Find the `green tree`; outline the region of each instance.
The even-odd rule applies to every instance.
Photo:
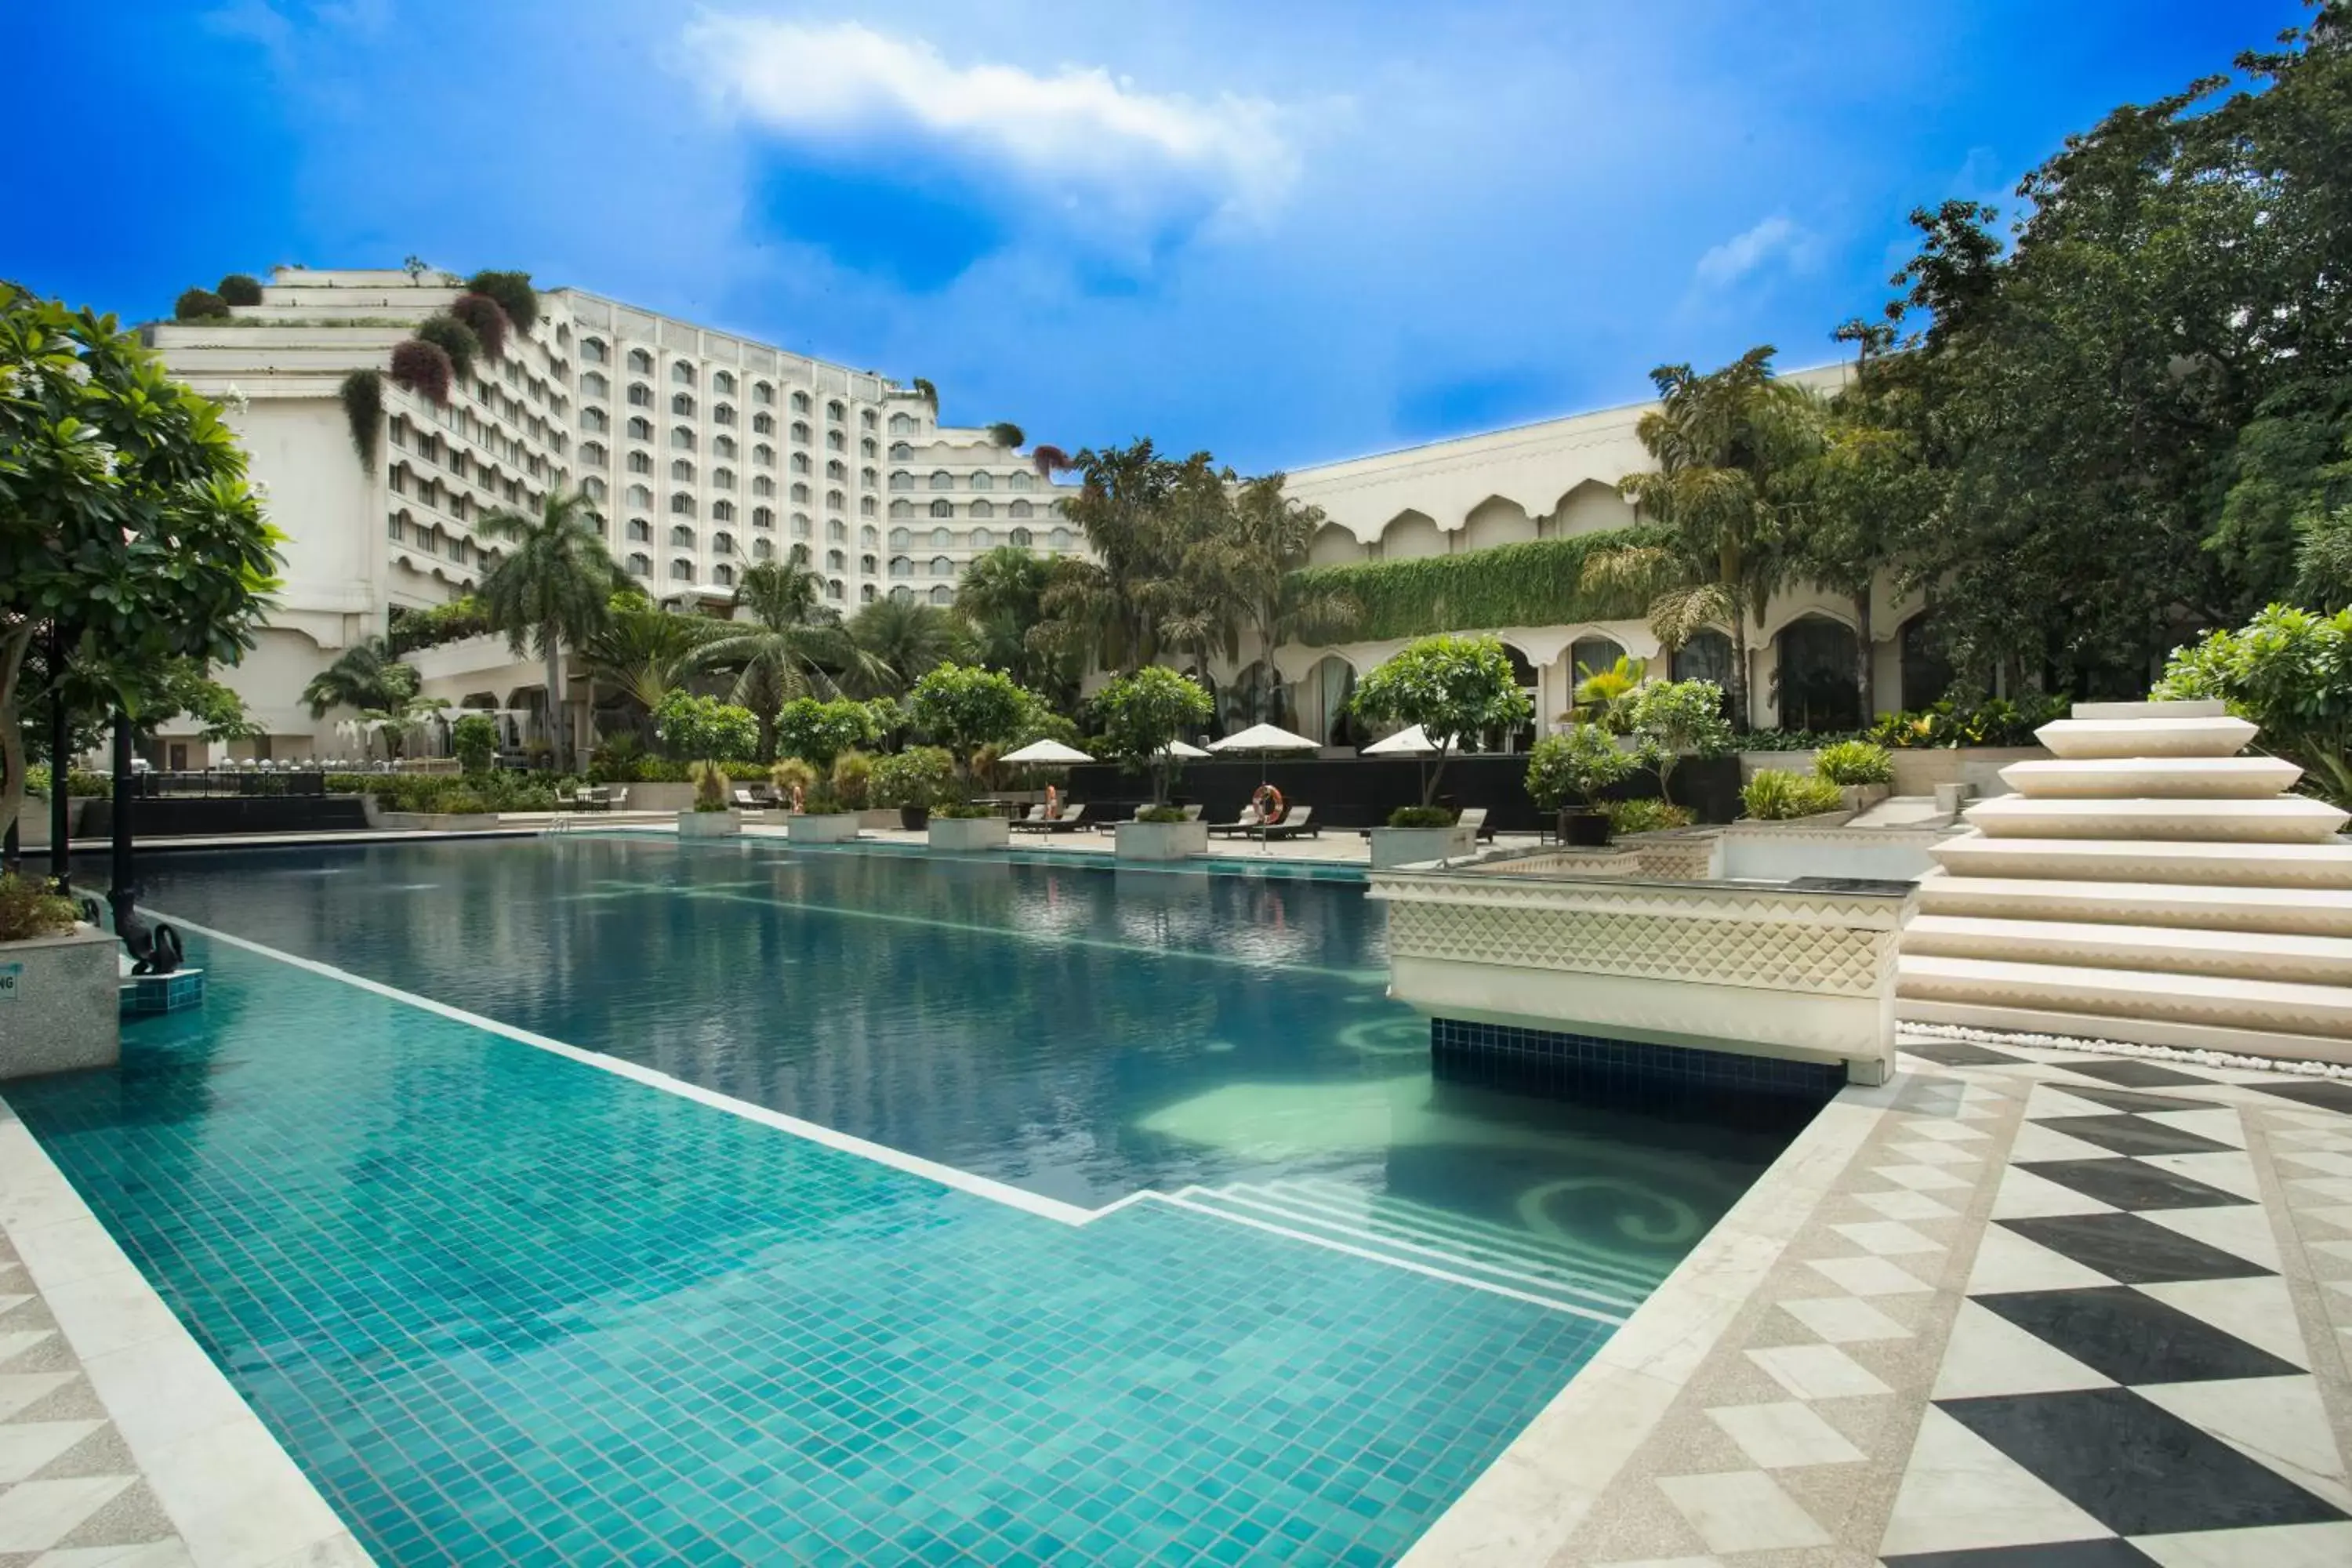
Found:
[[[1075,659],[1064,656],[1050,631],[1040,637],[1032,635],[1049,619],[1043,603],[1055,574],[1052,562],[1028,550],[1005,544],[982,553],[968,563],[960,581],[952,611],[971,626],[974,658],[989,668],[1003,669],[1022,684],[1064,695],[1076,687]]]
[[[1752,721],[1748,679],[1751,630],[1788,568],[1776,489],[1788,471],[1811,458],[1819,445],[1820,401],[1813,395],[1771,374],[1772,347],[1764,344],[1717,371],[1698,375],[1686,364],[1664,365],[1651,373],[1662,404],[1640,416],[1636,434],[1657,464],[1654,470],[1627,475],[1619,487],[1649,518],[1669,531],[1665,541],[1599,552],[1586,565],[1595,589],[1637,588],[1648,596],[1650,625],[1668,649],[1677,648],[1704,627],[1724,626],[1733,646],[1729,685],[1735,719],[1743,729]]]
[[[698,763],[747,761],[759,741],[759,730],[754,717],[747,709],[682,690],[673,690],[665,697],[654,715],[656,733],[664,750],[675,759]]]
[[[110,317],[75,310],[0,283],[0,831],[16,821],[25,792],[22,676],[30,647],[59,627],[68,656],[55,680],[86,658],[119,670],[186,656],[204,663],[233,663],[250,644],[277,583],[276,540],[246,479],[246,458],[215,405],[166,377],[160,363]]]
[[[844,670],[844,686],[867,697],[901,695],[929,668],[957,659],[970,650],[965,623],[946,608],[920,603],[885,598],[861,607],[845,628],[850,644],[864,656]]]
[[[2245,628],[2216,630],[2196,644],[2175,650],[2149,696],[2159,700],[2222,700],[2233,713],[2261,726],[2261,745],[2305,769],[2304,787],[2343,808],[2352,811],[2352,608],[2323,616],[2287,605],[2273,605],[2259,613]]]
[[[873,744],[879,736],[871,712],[864,703],[845,699],[824,700],[804,697],[783,703],[775,719],[775,743],[782,754],[805,760],[821,777],[830,773],[837,758],[846,751]]]
[[[775,715],[785,701],[816,691],[837,697],[843,689],[834,671],[855,668],[858,676],[851,683],[881,685],[879,667],[845,636],[835,613],[823,603],[823,579],[797,556],[785,562],[760,561],[743,573],[733,595],[738,618],[721,624],[724,631],[698,650],[696,667],[734,674],[733,700],[753,712],[758,725],[757,760],[767,763],[775,757]]]
[[[1214,714],[1214,700],[1201,685],[1173,670],[1155,664],[1112,680],[1095,700],[1094,710],[1108,746],[1129,770],[1145,772],[1151,781],[1153,805],[1165,805],[1179,763],[1168,745],[1185,731],[1207,723]]]
[[[1028,710],[1028,696],[1008,675],[973,666],[946,663],[929,670],[917,681],[908,697],[908,708],[916,725],[934,741],[950,748],[967,778],[974,754],[982,747],[1002,745],[1015,732]]]
[[[487,775],[491,772],[499,738],[496,721],[486,714],[469,713],[457,719],[452,730],[453,747],[459,761],[462,773],[468,776]]]
[[[1438,784],[1454,748],[1463,740],[1494,731],[1512,731],[1528,724],[1533,718],[1533,700],[1518,684],[1501,642],[1494,637],[1437,636],[1413,641],[1361,679],[1356,689],[1355,711],[1369,721],[1421,726],[1436,749],[1436,763],[1424,782],[1423,806],[1434,804]]]
[[[1642,758],[1658,778],[1661,798],[1672,805],[1671,776],[1684,755],[1713,756],[1724,754],[1736,743],[1736,735],[1723,715],[1724,693],[1713,681],[1696,680],[1650,682],[1636,694],[1625,717]]]
[[[346,649],[309,681],[300,696],[314,721],[338,707],[377,710],[389,710],[415,696],[422,681],[418,670],[392,656],[382,638],[369,638]]]
[[[1531,747],[1524,784],[1531,799],[1542,809],[1559,812],[1572,803],[1589,808],[1598,805],[1601,793],[1628,775],[1638,765],[1636,758],[1619,746],[1612,735],[1597,723],[1577,723],[1565,734],[1546,735]]]
[[[484,573],[478,595],[489,627],[506,633],[511,650],[519,656],[530,647],[543,661],[551,744],[557,767],[569,770],[576,761],[569,732],[562,653],[593,637],[609,623],[612,567],[594,513],[583,492],[549,493],[536,515],[503,509],[486,514],[477,530],[486,539],[511,542],[513,546]]]
[[[615,595],[610,600],[608,623],[580,644],[581,664],[595,684],[612,689],[638,710],[646,725],[650,726],[652,714],[670,690],[686,688],[698,669],[700,649],[727,634],[728,624],[702,615],[680,613],[656,606],[637,595]]]

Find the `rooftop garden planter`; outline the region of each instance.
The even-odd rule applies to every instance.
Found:
[[[789,842],[811,844],[831,844],[853,842],[857,838],[860,829],[860,815],[856,812],[804,812],[786,817],[787,837]]]
[[[1402,827],[1375,827],[1370,831],[1371,866],[1376,869],[1468,857],[1475,852],[1475,828],[1457,823],[1443,826]],[[1606,818],[1602,820],[1605,842]]]
[[[710,837],[740,835],[743,817],[740,810],[730,807],[714,811],[697,809],[683,810],[677,814],[677,832],[680,837]]]
[[[1115,826],[1115,858],[1142,862],[1171,862],[1208,852],[1208,825],[1199,820],[1171,822],[1119,822]]]
[[[929,816],[926,831],[928,847],[946,851],[976,851],[1006,847],[1009,843],[1009,821],[1002,816],[971,817]]]

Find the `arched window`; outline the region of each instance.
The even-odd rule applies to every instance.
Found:
[[[825,592],[827,599],[838,601],[845,599],[845,584],[838,579],[827,579]]]
[[[950,529],[943,527],[937,527],[932,530],[930,535],[930,545],[936,549],[951,548],[953,541],[953,534]]]
[[[630,406],[649,407],[653,406],[653,392],[648,384],[642,383],[633,383],[626,388],[625,398]]]
[[[804,445],[811,440],[811,428],[805,422],[794,421],[789,431],[790,437],[793,442]]]
[[[978,552],[993,548],[994,542],[992,531],[984,527],[971,529],[969,538],[969,548]]]
[[[1025,519],[1033,516],[1034,509],[1029,501],[1017,500],[1011,503],[1007,510],[1010,517],[1016,519]]]
[[[1056,551],[1066,551],[1071,548],[1074,539],[1071,531],[1066,527],[1056,527],[1051,531],[1049,537],[1050,547]]]
[[[695,467],[691,461],[683,458],[674,459],[670,467],[670,477],[674,481],[690,483],[694,481],[696,475]]]
[[[631,373],[650,374],[653,369],[653,358],[649,352],[641,348],[629,351],[627,357],[627,368]]]
[[[626,492],[627,502],[632,508],[650,509],[653,504],[653,493],[649,488],[642,484],[631,484]]]
[[[673,416],[691,417],[696,414],[696,402],[693,396],[684,392],[675,394],[669,402]]]
[[[730,564],[721,563],[714,568],[713,580],[716,584],[721,586],[733,586],[735,580],[735,570]]]
[[[670,444],[674,449],[691,451],[697,447],[697,437],[692,430],[684,426],[673,426],[670,436]]]
[[[846,409],[844,404],[837,399],[828,401],[826,407],[826,416],[829,421],[837,422],[843,421],[846,416]]]
[[[870,467],[860,469],[859,481],[861,487],[867,489],[879,488],[879,472]]]
[[[873,583],[868,582],[861,584],[859,596],[861,604],[870,604],[876,602],[878,596],[877,588]]]
[[[929,476],[929,488],[934,490],[949,490],[954,487],[954,479],[952,474],[946,470],[936,470]]]
[[[774,447],[765,443],[755,444],[752,452],[752,461],[755,466],[767,467],[773,467],[775,459]]]
[[[632,473],[651,474],[654,470],[654,459],[650,454],[642,450],[632,450],[627,455],[625,462],[627,469]]]
[[[733,374],[722,369],[715,373],[712,386],[716,393],[730,395],[737,390],[737,380]]]
[[[826,527],[826,536],[829,542],[845,542],[847,536],[846,525],[838,519],[829,519]]]
[[[805,505],[810,503],[812,496],[812,489],[805,482],[795,482],[790,488],[789,500],[795,504]]]
[[[954,516],[954,506],[951,501],[943,499],[931,501],[929,508],[929,515],[935,518],[950,518]]]
[[[904,470],[896,470],[889,475],[888,487],[893,491],[911,490],[915,488],[913,475]]]
[[[776,484],[772,479],[765,475],[755,475],[751,486],[752,494],[758,497],[773,497],[776,493]]]
[[[894,555],[888,563],[888,574],[894,578],[907,578],[913,576],[913,561],[906,555]]]
[[[681,558],[673,558],[669,564],[669,576],[671,580],[690,583],[695,580],[695,570],[691,561]]]
[[[971,474],[970,480],[970,488],[974,490],[988,490],[993,489],[993,478],[990,473],[983,471],[976,471]]]
[[[752,546],[752,554],[756,560],[766,561],[773,558],[774,545],[771,540],[762,538],[754,540]]]
[[[992,518],[994,510],[992,503],[984,500],[975,500],[969,506],[969,515],[975,519]]]
[[[1694,636],[1673,654],[1670,663],[1671,677],[1675,680],[1706,679],[1724,687],[1727,683],[1732,662],[1730,639],[1723,632],[1704,629]]]
[[[714,534],[711,543],[711,547],[715,554],[724,556],[735,554],[735,542],[731,534],[722,531]]]
[[[911,547],[912,540],[911,530],[901,527],[891,530],[888,537],[891,548],[895,550],[905,550]]]
[[[633,416],[627,422],[626,434],[630,439],[650,441],[654,438],[654,427],[650,420],[642,416]]]
[[[869,549],[876,548],[879,542],[878,530],[868,524],[859,529],[859,542],[862,548]]]
[[[692,549],[697,542],[694,529],[684,525],[677,525],[670,528],[669,543],[674,548]]]
[[[917,428],[917,421],[909,416],[902,413],[893,415],[888,423],[889,432],[894,435],[913,433]]]
[[[693,516],[696,511],[696,504],[693,497],[688,492],[679,491],[670,495],[668,510],[672,515]]]
[[[795,512],[792,516],[790,521],[790,532],[795,539],[808,539],[812,533],[812,525],[810,520],[803,514]]]
[[[1029,529],[1017,527],[1010,531],[1009,542],[1013,547],[1027,550],[1033,547],[1034,538]]]
[[[609,382],[603,373],[593,371],[584,374],[582,380],[581,390],[583,395],[604,397],[609,395]]]
[[[670,378],[675,384],[692,386],[696,382],[696,370],[688,361],[680,360],[673,362],[670,372]]]
[[[721,467],[714,469],[710,476],[710,483],[716,488],[725,489],[733,489],[736,484],[736,476],[731,469]]]
[[[639,576],[650,576],[652,563],[648,555],[642,552],[630,553],[627,562],[627,569],[632,574]]]
[[[888,597],[893,603],[910,604],[916,602],[916,595],[911,586],[894,586],[890,591]]]
[[[604,411],[595,407],[583,407],[581,417],[582,429],[595,432],[605,432],[609,427],[609,419]]]
[[[862,457],[869,459],[877,458],[879,452],[878,444],[870,436],[860,439],[860,452]]]
[[[772,415],[765,413],[759,413],[754,416],[751,427],[755,434],[769,436],[774,435],[776,430],[776,422]]]
[[[1025,471],[1016,471],[1010,476],[1010,488],[1016,491],[1025,491],[1033,489],[1036,482],[1035,478],[1032,473]]]
[[[826,479],[833,481],[845,483],[847,479],[847,468],[845,464],[837,460],[828,460],[825,468]]]
[[[872,409],[861,410],[860,418],[862,427],[867,429],[875,429],[877,423],[877,415]]]
[[[948,585],[936,585],[930,590],[929,598],[932,605],[939,606],[945,606],[952,605],[954,596],[953,589]]]
[[[837,549],[827,550],[825,560],[827,570],[837,572],[845,570],[845,552]]]
[[[731,500],[721,499],[714,501],[710,516],[714,521],[725,522],[733,521],[736,514],[736,506]]]
[[[790,548],[789,560],[793,565],[805,566],[810,563],[810,553],[809,547],[803,544],[796,543]]]
[[[1580,682],[1590,675],[1610,670],[1617,659],[1625,656],[1625,649],[1612,638],[1596,636],[1578,638],[1571,644],[1568,653],[1568,671],[1572,685]]]
[[[714,438],[713,456],[725,459],[734,459],[738,455],[738,445],[732,437],[722,434]]]
[[[826,432],[825,442],[826,448],[833,451],[846,451],[846,439],[845,432],[835,429],[830,429]]]
[[[806,413],[811,409],[812,400],[806,392],[795,390],[791,396],[791,407],[794,413]]]
[[[862,554],[859,558],[859,572],[871,576],[877,570],[877,558],[871,554]]]
[[[710,416],[714,423],[723,426],[733,426],[737,419],[736,410],[731,405],[722,402],[714,405]]]
[[[812,471],[812,461],[806,453],[795,452],[790,455],[787,465],[793,473],[805,474]]]
[[[830,489],[826,491],[824,504],[829,510],[839,510],[845,506],[845,499],[843,492],[837,489]]]
[[[894,519],[910,518],[916,515],[912,502],[902,500],[892,501],[888,514]]]
[[[626,538],[633,542],[649,542],[652,537],[652,526],[649,521],[642,518],[633,518],[626,523]]]
[[[605,481],[599,477],[590,476],[583,479],[581,489],[590,500],[600,502],[605,500],[608,492]],[[460,497],[459,501],[462,506],[465,498]]]
[[[764,405],[772,405],[774,401],[774,387],[772,384],[764,380],[759,380],[752,384],[751,394],[754,403]]]
[[[594,468],[606,466],[608,462],[607,448],[599,441],[583,441],[578,450],[579,459],[583,467]]]
[[[763,506],[754,507],[751,515],[751,521],[753,528],[762,530],[772,530],[774,523],[774,513],[772,508]]]
[[[935,577],[949,577],[954,575],[954,564],[949,557],[942,555],[935,557],[930,561],[929,569],[931,575]]]
[[[584,363],[608,363],[608,348],[603,340],[593,337],[584,337],[581,340],[580,348],[581,357]]]
[[[892,443],[889,451],[889,458],[895,461],[903,461],[911,460],[913,454],[911,444],[901,441]]]

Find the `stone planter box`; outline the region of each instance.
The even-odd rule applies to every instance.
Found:
[[[743,815],[739,809],[730,808],[722,811],[708,812],[686,810],[677,814],[677,831],[680,837],[705,837],[736,836],[741,833]]]
[[[630,812],[680,812],[692,810],[696,787],[688,782],[655,782],[610,786],[616,790],[624,787],[628,791],[625,805],[619,809]]]
[[[786,816],[788,841],[796,843],[826,844],[852,842],[857,838],[860,829],[860,814],[854,813],[799,814]]]
[[[430,813],[375,812],[373,825],[384,829],[411,831],[461,832],[490,830],[500,826],[501,819],[498,813]]]
[[[1891,786],[1885,784],[1850,784],[1840,786],[1845,804],[1845,809],[1849,815],[1859,815],[1889,797],[1892,792]]]
[[[932,816],[926,826],[928,847],[946,851],[973,851],[1007,847],[1010,840],[1010,820],[1000,816],[975,818],[946,818]]]
[[[1459,824],[1443,827],[1423,828],[1376,827],[1370,830],[1370,865],[1376,869],[1471,856],[1475,851],[1475,829]]]
[[[857,813],[862,829],[896,830],[901,828],[902,825],[898,807],[881,808],[869,807],[862,809]]]
[[[0,944],[0,1080],[51,1072],[113,1066],[121,1060],[120,943],[110,932],[79,924],[70,934]]]
[[[1205,822],[1144,823],[1118,822],[1115,826],[1115,858],[1145,862],[1176,861],[1208,852],[1208,830]]]

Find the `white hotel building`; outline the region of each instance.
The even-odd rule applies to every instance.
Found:
[[[973,555],[1003,543],[1057,553],[1085,549],[1050,486],[984,429],[940,426],[930,399],[882,375],[808,358],[568,288],[541,292],[540,321],[498,362],[476,364],[443,408],[385,380],[385,427],[373,465],[358,458],[338,391],[349,371],[384,366],[394,345],[461,291],[437,272],[278,269],[257,306],[236,308],[229,322],[158,323],[149,332],[173,374],[209,395],[227,398],[286,553],[283,591],[258,647],[228,677],[269,736],[225,750],[284,759],[349,754],[354,746],[299,701],[303,686],[346,647],[384,631],[394,607],[428,608],[471,590],[496,551],[474,531],[488,510],[535,507],[549,491],[578,485],[603,512],[613,554],[658,598],[722,605],[746,565],[803,549],[842,614],[887,595],[946,605]],[[1644,403],[1290,472],[1287,491],[1328,514],[1310,552],[1314,565],[1460,554],[1518,542],[1616,529],[1634,521],[1616,482],[1649,461],[1634,433]],[[1752,637],[1751,688],[1759,723],[1818,721],[1795,693],[1852,680],[1862,619],[1843,596],[1807,589],[1777,595]],[[1355,680],[1402,645],[1396,640],[1285,646],[1214,677],[1226,727],[1268,717],[1338,745],[1347,734],[1338,714]],[[1547,723],[1568,709],[1579,666],[1605,666],[1622,651],[1677,675],[1723,675],[1728,639],[1706,636],[1667,658],[1643,620],[1461,628],[1498,634]],[[541,710],[545,679],[537,659],[513,658],[502,637],[473,637],[413,652],[427,694],[463,706]],[[1867,628],[1880,710],[1932,701],[1947,678],[1919,636],[1921,604],[1879,585]],[[166,726],[159,763],[203,763],[204,742]],[[568,680],[578,735],[592,695],[576,673]],[[1827,389],[1845,374],[1832,366],[1794,377]]]
[[[226,751],[289,758],[349,753],[353,746],[299,701],[304,685],[344,649],[385,631],[392,609],[437,606],[472,589],[498,550],[475,532],[483,515],[500,507],[533,510],[548,493],[577,485],[604,514],[610,552],[657,598],[724,603],[746,566],[803,549],[843,615],[887,595],[946,605],[973,554],[1007,542],[1054,553],[1078,547],[1052,488],[985,430],[940,426],[930,399],[883,375],[814,360],[568,288],[542,291],[537,325],[458,382],[446,407],[384,380],[385,420],[373,464],[361,461],[339,393],[350,371],[385,366],[393,347],[463,290],[438,272],[278,269],[258,305],[235,308],[229,321],[160,322],[148,334],[173,374],[230,407],[272,522],[285,536],[283,587],[257,647],[226,677],[269,736]],[[426,696],[515,710],[543,706],[544,676],[536,659],[513,658],[502,637],[477,637],[416,651]],[[165,761],[201,763],[208,748],[192,733],[164,729]],[[584,713],[587,684],[574,675],[565,699]]]

